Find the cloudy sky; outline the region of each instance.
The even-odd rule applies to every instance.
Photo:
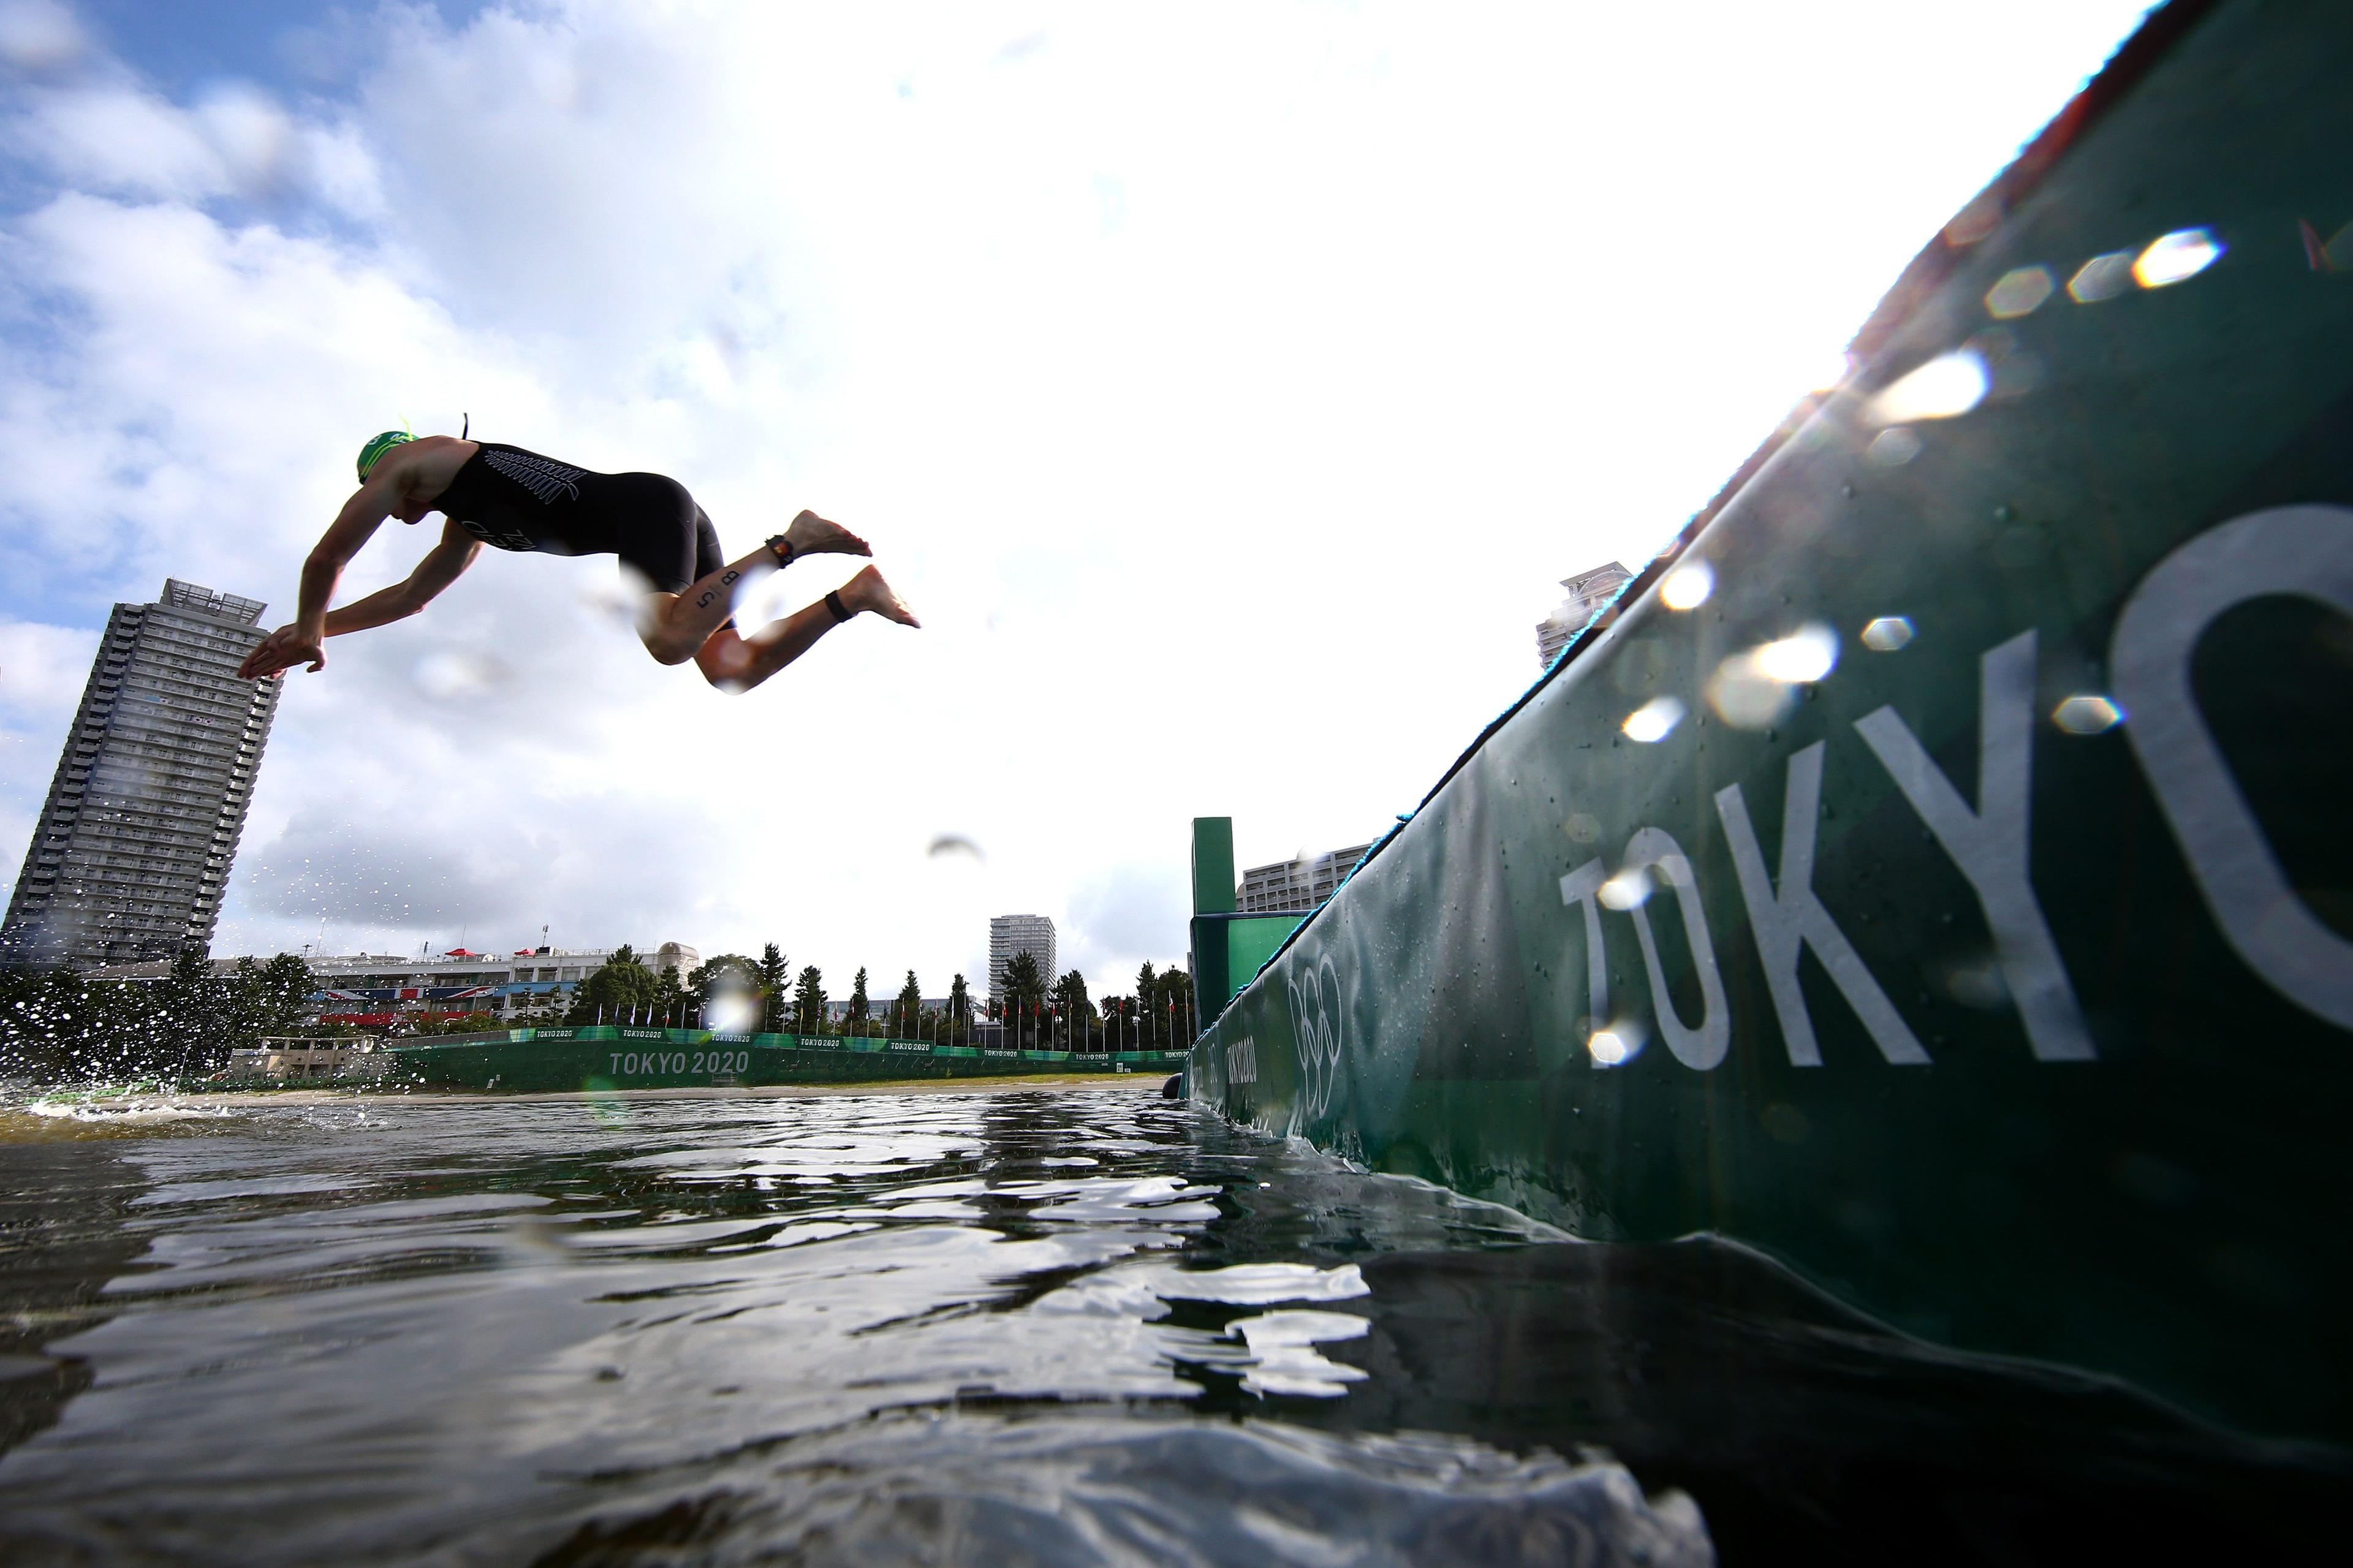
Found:
[[[2046,120],[2137,20],[2135,0],[1489,5],[295,4],[288,0],[0,0],[0,870],[17,867],[108,607],[180,576],[292,608],[298,560],[350,490],[353,452],[379,428],[476,432],[600,469],[659,469],[688,484],[738,554],[807,505],[862,531],[925,629],[860,620],[755,693],[732,700],[647,658],[625,624],[614,563],[491,552],[423,618],[332,644],[327,671],[290,676],[215,952],[393,950],[682,940],[711,952],[773,941],[831,974],[984,972],[987,915],[1046,912],[1099,993],[1182,952],[1188,818],[1230,813],[1245,864],[1360,841],[1379,832],[1535,674],[1533,629],[1567,574],[1655,551],[1838,354],[1903,262]],[[404,576],[431,533],[390,523],[353,567],[347,596]],[[759,585],[747,616],[807,603],[848,574],[818,560]],[[985,858],[926,854],[940,834],[968,836]]]

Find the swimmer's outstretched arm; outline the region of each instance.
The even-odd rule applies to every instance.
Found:
[[[451,528],[407,581],[330,616],[328,608],[343,571],[388,516],[417,522],[476,447],[475,443],[437,436],[410,440],[388,452],[349,499],[303,563],[296,621],[278,630],[249,654],[238,671],[246,679],[268,676],[306,661],[313,672],[324,668],[323,638],[413,615],[469,565],[479,547],[459,531]],[[365,605],[372,618],[353,616]],[[388,613],[395,603],[407,605],[396,613]]]
[[[306,661],[313,672],[324,668],[323,638],[382,626],[417,614],[470,565],[482,546],[454,523],[445,525],[443,536],[405,580],[324,615],[315,613],[331,596],[349,555],[337,559],[330,550],[343,521],[342,518],[306,562],[302,576],[302,599],[296,621],[280,628],[249,653],[238,672],[245,679],[270,676]],[[382,520],[379,516],[357,535],[362,543]]]
[[[329,613],[323,622],[324,636],[332,637],[379,626],[417,614],[450,584],[475,561],[483,546],[455,523],[445,524],[443,536],[406,579]]]

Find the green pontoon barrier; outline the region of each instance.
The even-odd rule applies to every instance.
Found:
[[[520,1092],[571,1091],[650,1088],[715,1088],[954,1078],[1138,1072],[1166,1074],[1182,1066],[1185,1054],[1177,1051],[1084,1052],[962,1047],[911,1040],[597,1026],[528,1028],[407,1042],[385,1048],[393,1060],[387,1081],[416,1086]]]
[[[1301,912],[1244,913],[1235,910],[1236,873],[1229,816],[1194,818],[1192,854],[1193,890],[1190,961],[1196,986],[1196,1004],[1204,1017],[1214,1016],[1281,948],[1306,916]]]
[[[1945,1346],[2106,1373],[2247,1434],[2353,1441],[2347,1108],[2353,1087],[2353,6],[2305,0],[2166,6],[2023,155],[1923,250],[1855,340],[1850,380],[1801,408],[1253,978],[1249,938],[1208,906],[1195,926],[1206,1013],[1216,964],[1240,990],[1191,1050],[1188,1093],[1232,1118],[1522,1208],[1594,1239],[1717,1234],[1757,1248],[1882,1321]]]

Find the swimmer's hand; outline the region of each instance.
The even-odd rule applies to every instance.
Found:
[[[269,635],[245,658],[237,671],[239,679],[269,678],[306,661],[311,673],[323,669],[326,658],[321,640],[303,637],[298,624],[288,624]]]

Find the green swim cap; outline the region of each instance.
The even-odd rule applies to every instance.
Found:
[[[368,441],[359,452],[356,462],[358,477],[364,483],[384,455],[397,446],[417,439],[412,433],[405,429],[383,432]]]

